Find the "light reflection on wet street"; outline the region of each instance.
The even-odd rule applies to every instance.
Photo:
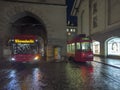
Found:
[[[16,67],[4,68],[0,70],[0,90],[120,90],[120,69],[118,68],[111,67],[106,65],[94,62],[90,63],[83,63],[65,62],[42,62],[37,66],[33,66],[25,64],[20,64],[20,65]]]

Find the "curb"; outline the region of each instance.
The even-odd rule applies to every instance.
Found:
[[[109,64],[99,61],[93,61],[99,63],[100,63],[113,67],[120,69],[120,67],[113,65]]]

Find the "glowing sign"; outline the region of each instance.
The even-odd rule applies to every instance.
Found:
[[[26,40],[15,39],[15,43],[34,43],[34,40],[30,39],[29,40],[25,39]]]
[[[82,38],[82,40],[91,40],[88,38]]]

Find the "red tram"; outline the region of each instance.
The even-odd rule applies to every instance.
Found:
[[[11,54],[10,61],[15,62],[20,62],[22,63],[27,62],[31,62],[33,63],[38,61],[41,60],[41,56],[42,58],[41,53],[41,39],[36,36],[32,35],[16,35],[12,37],[9,41],[10,48],[11,50]]]
[[[69,60],[73,59],[74,61],[79,62],[93,61],[93,57],[92,44],[92,39],[88,37],[87,38],[85,34],[81,34],[79,35],[78,35],[74,38],[71,40],[67,41],[67,56]]]

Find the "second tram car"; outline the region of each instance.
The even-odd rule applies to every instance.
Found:
[[[34,35],[16,35],[12,37],[9,41],[10,48],[11,50],[11,54],[10,61],[13,62],[19,62],[23,63],[25,62],[29,62],[33,63],[38,61],[41,60],[42,56],[41,54],[42,54],[41,50],[42,46],[41,45],[41,40],[43,40]]]
[[[79,62],[93,61],[93,57],[92,44],[92,39],[88,37],[87,38],[85,34],[81,34],[79,35],[78,35],[74,38],[71,40],[67,41],[67,56],[69,60],[73,59],[74,61]]]

